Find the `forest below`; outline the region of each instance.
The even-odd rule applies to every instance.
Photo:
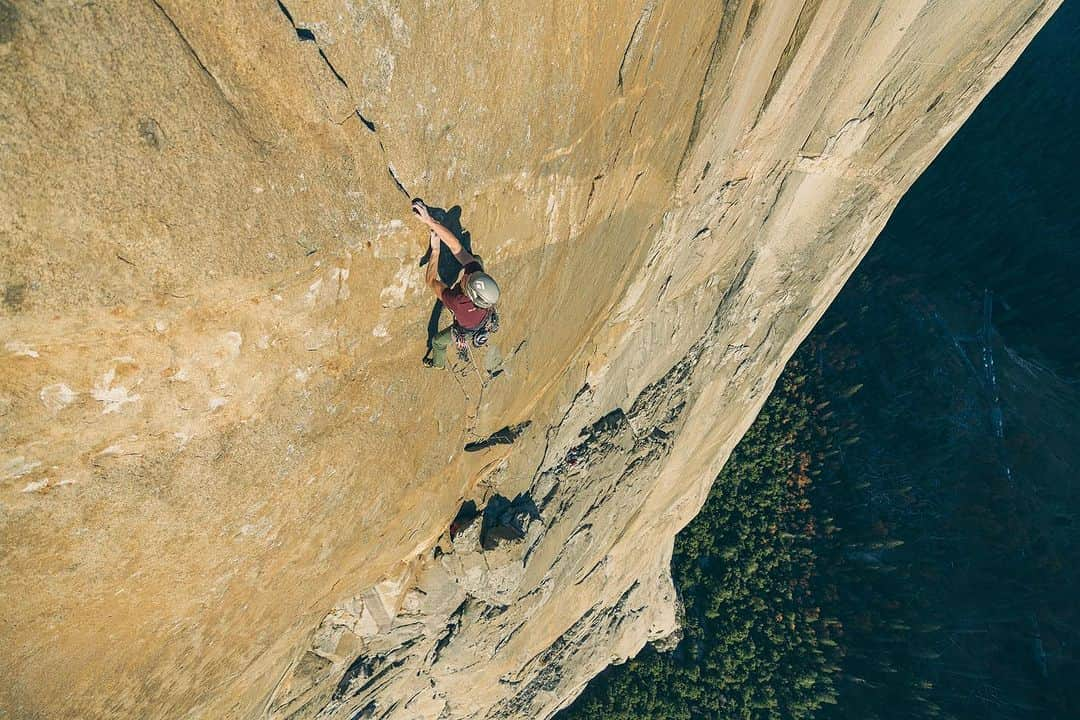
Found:
[[[671,570],[684,605],[683,636],[673,650],[650,649],[597,677],[559,720],[742,718],[1074,718],[1080,699],[1074,679],[1080,669],[1080,549],[1077,542],[1080,350],[1075,335],[1080,300],[1076,163],[1080,148],[1075,122],[1080,64],[1071,46],[1080,26],[1080,7],[1066,3],[908,194],[873,249],[785,370],[766,405],[720,474],[701,513],[677,538]]]

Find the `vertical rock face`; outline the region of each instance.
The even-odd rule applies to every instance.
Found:
[[[712,479],[762,403],[783,364],[859,261],[900,197],[1059,3],[1052,0],[858,0],[439,4],[369,0],[214,3],[151,0],[84,3],[0,1],[0,339],[0,591],[6,619],[0,629],[0,714],[18,716],[548,718],[602,668],[675,631],[676,597],[667,570],[674,535],[699,509]],[[448,209],[504,289],[501,332],[456,373],[425,372],[419,362],[432,303],[416,264],[427,237],[407,215],[408,193]]]

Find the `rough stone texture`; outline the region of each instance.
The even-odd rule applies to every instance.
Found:
[[[867,249],[900,197],[1058,5],[1056,0],[844,0],[556,3],[335,0],[240,2],[0,0],[0,602],[0,714],[16,717],[228,717],[543,718],[568,702],[595,672],[675,630],[677,601],[668,572],[673,536],[699,509],[712,479],[764,400],[782,366]],[[504,288],[503,328],[473,366],[438,374],[419,366],[430,305],[417,263],[426,235],[408,216],[403,188],[443,207],[461,205],[460,219]],[[495,508],[449,540],[445,532],[464,498]],[[465,454],[465,443],[531,420],[516,442]]]

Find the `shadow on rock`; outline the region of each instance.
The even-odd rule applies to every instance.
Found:
[[[481,547],[485,550],[492,550],[505,542],[516,542],[525,539],[529,524],[534,520],[540,520],[539,511],[534,501],[526,492],[510,500],[501,495],[495,495],[484,508],[480,536]]]
[[[531,421],[527,421],[511,426],[506,426],[502,428],[483,440],[471,442],[465,445],[464,450],[467,452],[476,452],[496,445],[505,444],[511,444],[531,425]]]

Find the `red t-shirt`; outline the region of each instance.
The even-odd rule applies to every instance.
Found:
[[[478,308],[464,293],[460,288],[462,284],[458,283],[453,287],[443,291],[441,297],[444,304],[452,313],[458,326],[468,331],[479,327],[487,316],[488,310]],[[463,281],[468,274],[482,270],[480,263],[470,262],[464,269]]]

